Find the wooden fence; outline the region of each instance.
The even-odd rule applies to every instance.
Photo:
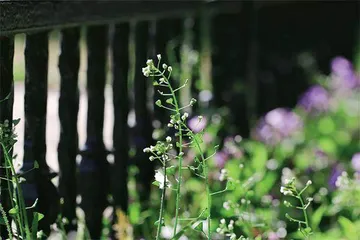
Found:
[[[92,237],[96,239],[100,236],[102,211],[108,206],[107,196],[110,192],[113,197],[113,206],[128,211],[128,195],[127,184],[130,146],[134,146],[137,153],[133,161],[139,166],[138,187],[142,204],[146,208],[155,167],[141,151],[153,142],[151,121],[156,118],[164,125],[165,120],[163,111],[152,113],[147,104],[148,85],[140,71],[148,57],[155,57],[155,53],[163,53],[163,58],[167,61],[165,45],[168,41],[183,34],[184,19],[189,18],[193,20],[194,48],[202,53],[200,60],[211,59],[211,72],[213,99],[211,103],[214,107],[229,106],[231,119],[238,133],[245,137],[249,136],[250,125],[256,117],[277,106],[293,107],[298,96],[309,84],[305,80],[305,72],[298,67],[296,56],[303,51],[312,51],[319,60],[320,70],[327,71],[326,62],[336,53],[351,58],[359,25],[359,5],[354,1],[333,2],[269,1],[139,1],[0,1],[0,99],[4,99],[10,92],[10,97],[0,104],[0,121],[12,120],[13,98],[13,70],[14,34],[26,32],[25,63],[25,134],[22,173],[32,169],[36,160],[40,167],[26,174],[24,189],[28,205],[39,199],[37,210],[46,216],[40,223],[43,230],[48,234],[50,224],[54,222],[59,212],[70,221],[68,231],[76,228],[75,216],[76,197],[79,193],[82,198],[81,206],[86,214],[86,222]],[[46,122],[48,57],[48,32],[56,28],[61,28],[61,53],[59,57],[60,86],[59,115],[61,130],[58,148],[59,174],[59,188],[55,187],[50,181],[54,175],[49,169],[45,157],[46,150],[45,135]],[[88,98],[87,137],[85,147],[78,145],[77,120],[79,105],[78,74],[80,63],[79,43],[81,26],[86,26],[87,57],[87,94]],[[112,81],[114,114],[113,149],[106,149],[103,142],[104,109],[104,93],[106,74],[107,48],[111,48]],[[135,47],[134,108],[136,119],[135,129],[130,131],[127,122],[130,105],[128,84],[129,66],[129,36],[133,19],[135,21]],[[5,190],[5,181],[1,181],[1,202],[8,207],[9,200]],[[106,157],[112,153],[115,163],[110,167]],[[197,95],[199,90],[193,83],[192,94]],[[82,159],[80,165],[76,166],[76,158],[80,154]],[[210,45],[212,53],[202,50]],[[60,210],[59,200],[60,196],[64,201]],[[200,38],[207,32],[211,38]],[[177,48],[177,60],[181,56]],[[342,27],[329,26],[336,23]],[[3,228],[1,236],[6,236]]]

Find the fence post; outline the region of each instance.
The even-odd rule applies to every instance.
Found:
[[[65,226],[66,231],[76,230],[76,198],[77,194],[76,181],[76,158],[78,151],[78,141],[77,122],[79,105],[78,75],[80,63],[80,52],[79,48],[80,30],[79,28],[69,28],[61,31],[61,53],[59,57],[59,68],[61,80],[60,85],[59,110],[58,108],[60,124],[60,140],[58,145],[59,179],[59,189],[60,195],[63,199],[63,204],[61,207],[62,216],[69,220],[69,224]]]
[[[87,28],[86,38],[87,40],[88,62],[87,69],[87,90],[88,100],[87,123],[87,137],[85,145],[85,149],[81,152],[82,158],[79,168],[80,176],[79,182],[80,186],[80,192],[82,199],[81,206],[85,214],[85,220],[92,239],[99,239],[101,235],[102,225],[102,215],[107,203],[106,197],[109,192],[109,168],[107,160],[107,152],[105,148],[103,139],[104,109],[105,99],[104,94],[106,78],[106,68],[108,37],[108,26],[93,26]]]
[[[129,62],[129,42],[130,26],[129,22],[119,24],[115,25],[112,37],[112,68],[113,80],[112,84],[113,90],[114,120],[113,137],[114,154],[115,162],[112,183],[113,188],[112,193],[113,193],[115,210],[119,208],[125,212],[127,212],[128,206],[128,187],[127,189],[128,177],[129,151],[129,130],[128,123],[129,103],[128,84]]]
[[[155,52],[162,55],[162,62],[172,66],[175,71],[180,68],[181,54],[180,53],[182,41],[183,19],[179,18],[177,19],[160,19],[156,20],[155,26],[156,30],[155,37]],[[154,106],[154,114],[156,119],[160,121],[161,125],[166,125],[168,120],[168,114],[165,109]],[[156,93],[154,94],[155,100],[159,99],[165,102],[166,98]],[[174,73],[171,79],[179,80],[174,78]]]
[[[9,125],[11,128],[13,107],[14,94],[13,71],[14,42],[14,38],[12,37],[0,37],[0,123],[3,124],[5,120],[9,120]],[[0,201],[6,213],[7,213],[10,208],[9,197],[7,189],[8,187],[8,182],[0,179]],[[2,239],[7,239],[7,233],[5,225],[1,225],[0,235]],[[2,148],[0,146],[0,166],[5,166],[5,160],[4,156],[2,152]],[[5,169],[0,167],[0,175],[2,178],[6,177]]]
[[[154,175],[154,163],[148,160],[148,155],[143,152],[143,149],[153,142],[152,137],[153,128],[149,111],[147,104],[148,100],[147,93],[148,86],[153,83],[142,75],[141,69],[145,66],[148,55],[148,47],[147,45],[149,37],[149,23],[145,20],[140,22],[136,22],[135,29],[135,53],[136,57],[135,64],[134,89],[134,98],[135,96],[134,104],[136,120],[135,133],[134,135],[136,151],[136,157],[135,162],[139,169],[139,173],[137,177],[137,185],[140,199],[144,209],[147,206],[150,194],[151,185]]]
[[[26,35],[25,58],[25,107],[25,123],[24,152],[23,165],[20,172],[25,173],[26,182],[23,185],[25,202],[27,206],[31,206],[38,197],[38,203],[35,210],[45,215],[44,219],[39,222],[39,227],[44,230],[45,234],[49,234],[50,230],[50,224],[55,221],[59,212],[59,196],[57,190],[50,180],[55,175],[51,173],[46,161],[46,127],[47,95],[48,56],[48,32],[41,32],[33,34]],[[36,161],[40,168],[34,169]]]
[[[230,106],[228,110],[232,113],[227,115],[230,118],[225,120],[235,124],[237,133],[244,137],[249,137],[249,128],[245,95],[245,65],[246,61],[245,56],[245,49],[241,47],[243,40],[246,36],[241,36],[238,25],[232,24],[237,22],[241,19],[240,14],[220,14],[212,18],[212,37],[213,43],[212,66],[213,93],[214,95],[213,102],[216,107]]]

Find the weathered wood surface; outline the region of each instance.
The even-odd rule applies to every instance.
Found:
[[[207,1],[191,1],[187,0],[177,1],[146,1],[142,0],[124,1],[107,1],[0,1],[0,35],[5,35],[18,32],[27,32],[32,30],[47,29],[56,27],[75,26],[86,24],[103,24],[109,22],[126,20],[133,17],[140,18],[150,18],[154,16],[159,16],[170,17],[178,15],[183,15],[189,12],[195,11],[200,7],[206,4]],[[216,1],[210,5],[216,4]]]

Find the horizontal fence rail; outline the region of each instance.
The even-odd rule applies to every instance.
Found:
[[[202,9],[214,13],[224,13],[239,12],[246,1],[194,0],[166,1],[157,1],[137,0],[121,1],[117,0],[109,1],[91,1],[0,1],[0,35],[8,35],[14,33],[27,32],[37,30],[51,29],[61,27],[79,26],[86,24],[102,24],[125,21],[134,18],[141,20],[148,20],[152,18],[174,18],[184,16],[195,13]],[[260,1],[256,4],[260,7],[288,2],[295,2],[295,0],[285,0],[283,1]]]

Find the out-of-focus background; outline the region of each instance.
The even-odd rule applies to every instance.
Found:
[[[173,68],[173,82],[179,85],[190,79],[189,83],[179,96],[181,103],[185,106],[193,96],[199,100],[195,108],[190,109],[189,127],[195,132],[205,129],[203,145],[207,156],[212,155],[215,145],[219,145],[218,152],[209,160],[211,187],[212,191],[220,191],[227,185],[218,180],[222,169],[226,169],[230,178],[237,184],[235,190],[213,200],[214,239],[223,239],[225,233],[232,233],[229,229],[216,231],[221,219],[236,221],[234,233],[254,239],[259,235],[263,239],[280,239],[301,238],[297,224],[287,219],[284,214],[290,212],[292,216],[302,216],[295,210],[290,210],[282,204],[285,198],[280,192],[280,188],[289,179],[295,176],[302,188],[309,179],[313,182],[306,195],[312,201],[310,209],[311,227],[315,233],[314,239],[359,239],[360,219],[360,99],[360,9],[357,1],[319,2],[296,1],[289,3],[275,2],[255,5],[251,12],[223,13],[202,12],[199,16],[187,16],[170,20],[161,19],[161,25],[156,18],[149,20],[149,42],[142,42],[151,49],[145,55],[155,59],[158,52]],[[148,95],[140,100],[145,102],[142,106],[148,106],[149,117],[144,115],[135,116],[136,101],[135,94],[136,86],[147,86],[147,78],[138,77],[142,68],[136,68],[136,33],[141,33],[137,27],[142,21],[133,18],[130,23],[129,50],[129,98],[125,100],[129,105],[128,126],[130,130],[129,196],[128,218],[136,239],[152,239],[154,232],[153,222],[157,220],[159,200],[157,188],[153,186],[148,196],[150,203],[143,208],[142,189],[137,186],[139,173],[148,167],[141,164],[149,160],[140,151],[146,133],[136,130],[144,119],[150,121],[150,141],[161,139],[169,133],[153,110],[154,91],[152,87],[144,90]],[[46,161],[53,170],[59,173],[58,150],[60,128],[58,106],[60,83],[59,64],[61,29],[55,29],[49,32],[49,54],[46,132]],[[18,136],[14,151],[17,156],[16,161],[20,168],[23,157],[24,135],[24,94],[25,64],[24,58],[25,34],[16,34],[15,39],[14,68],[14,119],[21,118],[16,130]],[[79,148],[85,147],[87,118],[87,59],[86,26],[81,26],[79,83],[80,97],[78,120]],[[200,179],[186,171],[184,175],[183,216],[193,217],[204,208],[204,187]],[[104,129],[104,142],[107,149],[113,149],[114,107],[113,103],[111,46],[107,55],[106,72]],[[169,193],[165,214],[167,224],[162,233],[164,239],[171,239],[174,202],[173,195]],[[185,164],[192,165],[197,154],[194,150],[187,150],[184,159]],[[172,36],[161,47],[156,47],[156,37],[159,33]],[[108,213],[103,221],[103,236],[107,236],[112,223]],[[184,233],[183,239],[201,239],[201,233],[194,231]],[[198,124],[197,115],[203,115],[202,123]],[[110,164],[115,160],[108,158]]]

